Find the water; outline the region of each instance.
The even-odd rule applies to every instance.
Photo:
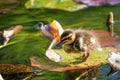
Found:
[[[40,9],[26,10],[22,5],[22,7],[18,7],[18,6],[10,12],[7,13],[2,16],[0,16],[1,21],[0,22],[0,30],[3,30],[9,28],[14,25],[18,24],[22,24],[24,27],[24,31],[20,34],[16,36],[18,38],[12,38],[12,40],[19,40],[17,41],[21,42],[14,45],[16,46],[10,45],[10,47],[2,48],[4,49],[0,50],[0,54],[1,58],[0,59],[0,63],[7,63],[20,64],[30,65],[29,61],[29,57],[33,56],[33,55],[41,57],[42,56],[43,58],[44,54],[42,54],[45,50],[47,44],[43,44],[46,43],[43,41],[41,42],[42,39],[36,39],[36,34],[38,35],[36,28],[35,30],[36,25],[39,21],[41,22],[48,23],[55,19],[59,21],[64,28],[64,29],[69,28],[79,28],[81,27],[87,29],[94,29],[107,31],[106,25],[105,23],[108,13],[112,11],[115,15],[114,14],[115,20],[114,27],[114,31],[116,34],[118,39],[120,35],[120,20],[120,5],[115,5],[117,6],[99,7],[92,7],[81,10],[74,12],[70,12],[62,10],[46,9]],[[37,76],[33,76],[33,80],[64,80],[64,73],[52,72],[48,71],[44,71],[43,70],[42,75]],[[119,76],[120,74],[119,72],[113,76],[108,77],[107,75],[110,71],[110,67],[107,63],[106,65],[102,65],[99,74],[100,74],[97,79],[98,80],[119,80],[120,78]],[[24,38],[18,36],[25,35]],[[26,41],[27,42],[23,42],[22,39]],[[27,34],[23,34],[26,33],[27,31]],[[40,49],[38,48],[41,47]],[[29,33],[31,34],[28,34]],[[36,44],[33,44],[34,43]],[[28,45],[25,45],[26,44]],[[28,49],[29,48],[31,49]],[[15,53],[17,54],[14,54]]]

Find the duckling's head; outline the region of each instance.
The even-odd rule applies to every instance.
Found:
[[[75,38],[75,34],[73,30],[65,30],[62,34],[60,40],[61,38],[61,42],[64,44],[70,44],[74,42]]]

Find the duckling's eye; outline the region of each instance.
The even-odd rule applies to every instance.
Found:
[[[70,39],[72,38],[68,37],[63,40],[63,41],[68,40],[72,40]]]
[[[71,40],[71,38],[69,37],[66,39]]]

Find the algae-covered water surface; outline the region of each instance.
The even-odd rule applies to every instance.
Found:
[[[63,5],[58,2],[51,0],[52,4],[47,4],[48,6],[44,8],[45,7],[39,8],[42,6],[37,6],[39,1],[40,0],[35,0],[36,2],[36,6],[30,6],[29,3],[31,2],[26,2],[26,0],[22,0],[18,1],[16,0],[12,0],[17,2],[13,3],[5,3],[4,1],[0,1],[0,4],[4,4],[0,6],[0,31],[6,30],[16,25],[22,25],[23,29],[18,33],[11,37],[11,38],[8,44],[4,47],[0,49],[0,64],[22,64],[27,66],[31,66],[29,58],[34,56],[38,57],[40,61],[48,66],[47,62],[48,63],[53,65],[55,64],[65,66],[68,64],[70,59],[75,64],[76,64],[74,58],[73,60],[73,56],[77,58],[73,53],[73,55],[69,55],[65,53],[64,52],[61,48],[62,47],[56,47],[55,45],[55,51],[62,55],[64,60],[60,63],[55,63],[48,60],[44,54],[47,48],[51,41],[49,40],[44,39],[41,35],[41,31],[37,29],[36,25],[38,22],[42,22],[45,24],[47,24],[54,20],[56,20],[61,24],[64,29],[71,28],[78,29],[78,28],[94,30],[100,30],[107,31],[108,29],[106,25],[107,15],[108,17],[109,12],[113,12],[114,16],[114,32],[115,32],[117,36],[115,37],[119,38],[120,32],[120,27],[119,29],[120,21],[120,5],[114,5],[94,7],[86,7],[84,8],[78,7],[78,4],[73,3],[69,2],[69,6],[68,6],[64,6],[68,4],[63,3]],[[108,51],[114,49],[110,47],[106,47],[102,52],[102,54],[98,53],[97,55],[100,55],[99,59],[106,63],[100,67],[99,75],[97,79],[98,80],[113,80],[112,78],[110,79],[107,75],[110,71],[110,67],[108,63],[107,62]],[[43,70],[40,75],[33,75],[32,80],[64,80],[64,72],[53,72],[51,71]],[[90,57],[89,61],[89,63],[94,64],[91,60],[96,60],[96,56],[95,58],[94,56],[96,52],[93,52],[93,57]],[[72,8],[74,7],[70,8],[71,5],[77,5],[78,10],[75,9],[70,11],[70,9],[74,9]],[[33,70],[40,69],[38,68],[34,68],[33,66]],[[53,7],[59,5],[62,7],[57,6],[56,8],[53,8]],[[49,9],[50,5],[55,5],[50,8]],[[69,59],[65,57],[70,57]],[[65,7],[69,7],[68,9]],[[100,61],[95,61],[98,62]],[[82,63],[85,64],[87,63]]]

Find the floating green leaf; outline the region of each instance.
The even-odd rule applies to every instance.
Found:
[[[76,3],[71,0],[30,0],[26,2],[25,6],[27,9],[36,8],[46,8],[57,9],[61,9],[69,11],[76,11],[83,8],[84,6],[85,8],[85,5],[81,5]],[[67,5],[66,6],[66,4],[67,4]]]

